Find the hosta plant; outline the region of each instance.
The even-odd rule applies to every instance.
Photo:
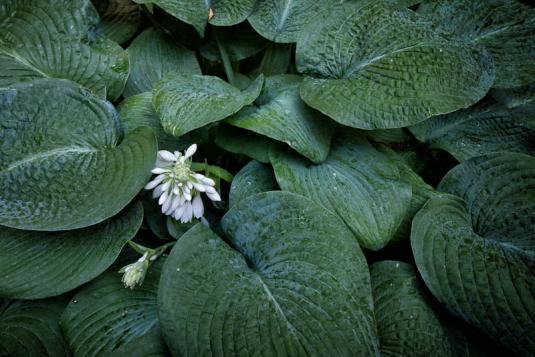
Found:
[[[0,0],[0,356],[26,356],[533,356],[535,350],[535,9],[526,1],[506,0]]]

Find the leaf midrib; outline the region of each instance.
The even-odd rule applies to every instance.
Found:
[[[9,165],[4,169],[0,171],[0,173],[5,173],[25,164],[42,159],[45,159],[52,156],[60,155],[64,155],[72,153],[79,154],[96,152],[99,150],[86,147],[74,146],[68,146],[66,147],[58,148],[40,152],[33,154],[28,155],[21,159],[14,162]]]

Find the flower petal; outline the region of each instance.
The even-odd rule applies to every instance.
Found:
[[[162,168],[159,167],[152,170],[153,175],[154,174],[161,174],[171,172],[171,170],[170,169]]]
[[[221,201],[221,199],[220,195],[216,192],[214,193],[207,193],[207,196],[213,201]]]
[[[201,194],[197,194],[193,200],[192,203],[193,215],[197,218],[199,218],[203,216],[204,214],[204,208],[202,199],[200,195]]]
[[[177,158],[176,157],[174,154],[169,151],[165,150],[161,150],[159,151],[158,152],[158,157],[163,160],[171,162],[175,162]]]
[[[184,158],[187,159],[194,155],[197,150],[197,146],[198,145],[194,144],[187,149],[185,153]]]

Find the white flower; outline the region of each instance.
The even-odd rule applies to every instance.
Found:
[[[158,198],[158,202],[162,209],[163,213],[170,216],[183,223],[189,222],[194,218],[201,218],[204,214],[204,208],[201,193],[205,193],[207,197],[213,201],[220,201],[221,197],[215,189],[215,181],[191,170],[191,158],[197,150],[197,145],[193,144],[186,150],[184,154],[178,151],[171,153],[170,151],[162,150],[158,152],[156,166],[151,172],[158,175],[144,187],[148,190],[153,190],[153,198]]]

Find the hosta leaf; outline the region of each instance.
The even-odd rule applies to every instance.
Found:
[[[245,20],[253,9],[256,0],[210,0],[202,1],[180,0],[133,0],[140,4],[153,4],[157,5],[170,14],[183,21],[193,26],[202,37],[207,23],[209,22],[214,25],[223,26],[229,26],[237,24]]]
[[[273,355],[347,355],[372,356],[378,353],[368,268],[356,241],[340,220],[304,197],[285,192],[270,192],[252,196],[236,205],[223,219],[223,227],[235,249],[202,225],[195,226],[177,242],[165,264],[158,294],[158,301],[162,330],[171,352],[176,355],[221,355],[248,356],[260,354]]]
[[[157,144],[153,132],[148,128],[140,128],[132,132],[119,144],[121,129],[116,111],[109,103],[101,100],[69,81],[46,79],[28,83],[22,83],[0,90],[0,146],[2,154],[0,158],[0,224],[18,229],[41,230],[63,230],[81,228],[98,223],[114,215],[127,205],[142,188],[150,176],[156,157]]]
[[[201,74],[200,68],[194,53],[183,47],[175,43],[169,38],[157,32],[153,28],[149,28],[139,35],[128,48],[128,53],[130,57],[130,64],[131,68],[130,75],[126,84],[124,95],[129,96],[149,91],[151,91],[154,83],[162,79],[169,73],[176,72],[186,74]]]
[[[394,261],[382,261],[371,265],[370,271],[378,333],[379,335],[382,356],[441,356],[448,357],[456,355],[455,341],[452,334],[444,324],[433,308],[431,300],[428,296],[424,286],[419,280],[416,269],[406,263]]]
[[[294,75],[281,75],[267,78],[263,92],[256,100],[253,106],[246,107],[228,120],[230,124],[241,128],[247,129],[285,143],[304,156],[317,163],[323,161],[328,153],[331,139],[334,129],[329,119],[306,105],[299,96],[299,88],[302,78]]]
[[[533,105],[535,102],[535,81],[529,85],[522,87],[506,89],[492,89],[490,93],[492,97],[509,108],[513,108],[524,105]]]
[[[140,227],[143,219],[143,210],[140,203],[136,203],[115,217],[100,224],[84,229],[62,232],[41,232],[18,230],[5,227],[0,228],[0,296],[6,297],[28,299],[35,299],[59,295],[75,288],[91,280],[107,269],[115,260],[123,247],[136,233]]]
[[[224,46],[230,61],[235,62],[240,61],[255,55],[267,46],[267,41],[256,33],[252,28],[245,23],[233,27],[217,29],[217,39],[213,34],[206,43],[202,45],[199,49],[202,56],[212,61],[217,61],[222,59],[217,41],[220,41],[220,46]]]
[[[380,3],[365,1],[345,3],[334,9],[329,17],[310,26],[297,43],[297,66],[299,71],[307,75],[301,87],[301,95],[306,103],[331,117],[342,124],[363,129],[388,128],[398,128],[419,122],[433,115],[448,113],[470,105],[482,98],[491,86],[494,79],[492,63],[486,52],[473,46],[446,42],[415,17],[410,10],[391,10]]]
[[[450,311],[479,328],[496,341],[503,344],[520,355],[530,355],[535,348],[535,286],[533,276],[535,265],[535,237],[533,227],[535,212],[535,159],[529,155],[506,153],[489,155],[465,161],[447,174],[439,188],[459,196],[444,195],[431,198],[414,218],[411,237],[412,248],[417,266],[426,284],[438,300],[444,304]]]
[[[152,103],[152,92],[146,92],[129,97],[122,102],[120,108],[120,117],[126,134],[142,126],[147,126],[152,128],[158,140],[158,148],[172,151],[182,149],[188,145],[180,138],[176,138],[166,133],[161,125],[160,120],[153,108]]]
[[[417,139],[424,142],[432,148],[439,148],[447,151],[460,161],[488,153],[502,151],[521,152],[535,155],[535,110],[529,110],[525,108],[508,109],[500,105],[483,104],[446,115],[434,117],[410,128]]]
[[[60,316],[66,304],[62,299],[46,299],[48,300],[28,301],[21,300],[8,302],[5,307],[0,308],[0,354],[3,356],[27,356],[31,357],[52,356],[56,357],[70,356],[70,353],[62,335],[59,324]]]
[[[150,268],[142,285],[137,287],[133,290],[127,289],[122,285],[120,274],[114,271],[107,272],[78,292],[71,301],[63,313],[61,320],[62,328],[68,343],[75,356],[106,356],[123,346],[149,335],[150,339],[145,343],[161,347],[157,350],[165,349],[163,341],[158,333],[154,333],[154,329],[158,327],[158,318],[156,302],[156,297],[162,262],[157,260]]]
[[[276,190],[278,186],[272,169],[271,168],[256,161],[252,160],[236,174],[232,182],[229,195],[229,206],[232,207],[237,203],[248,197],[258,193]]]
[[[366,140],[359,137],[343,136],[335,139],[328,157],[322,164],[313,165],[305,159],[289,152],[272,151],[270,157],[280,189],[304,195],[340,216],[355,235],[362,247],[378,251],[389,242],[400,225],[411,200],[411,186],[400,180],[400,172],[396,164],[385,155],[374,149]]]
[[[128,55],[120,46],[108,39],[94,38],[99,16],[89,0],[25,0],[6,0],[0,6],[0,87],[4,87],[23,81],[53,77],[73,80],[97,93],[106,95],[112,99],[117,98],[123,90],[129,71]]]
[[[496,80],[493,86],[503,88],[517,87],[528,84],[533,81],[535,74],[535,63],[533,59],[535,51],[535,9],[518,1],[503,0],[485,1],[459,0],[433,0],[423,2],[418,11],[433,21],[437,29],[445,32],[448,36],[457,38],[458,40],[486,47],[492,55],[496,70]]]
[[[159,327],[152,328],[152,330],[130,342],[123,345],[112,352],[110,356],[113,357],[130,357],[134,356],[151,357],[166,357],[170,355],[165,344],[161,340],[161,332]]]
[[[219,78],[211,76],[178,74],[172,74],[156,84],[153,93],[153,105],[161,120],[164,130],[168,133],[178,137],[193,130],[223,119],[237,112],[244,106],[252,103],[259,96],[264,79],[261,75],[245,90],[241,91]]]
[[[300,35],[308,23],[312,22],[318,15],[334,5],[330,1],[320,0],[269,0],[265,1],[260,1],[251,15],[248,20],[258,33],[269,40],[280,43],[286,43],[297,42]]]
[[[135,35],[141,23],[141,12],[139,6],[131,0],[92,0],[92,2],[99,14],[102,22],[100,34],[120,44],[127,42]]]
[[[216,144],[225,150],[233,153],[245,155],[262,163],[269,163],[269,149],[272,144],[276,142],[264,136],[256,134],[250,131],[241,129],[223,124],[218,127],[215,140]]]

